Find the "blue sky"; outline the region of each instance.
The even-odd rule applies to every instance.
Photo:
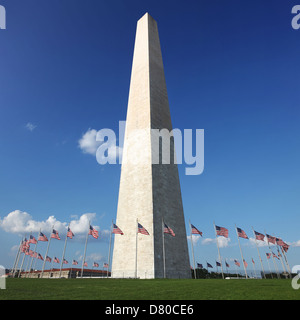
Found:
[[[300,202],[300,160],[299,143],[300,139],[299,82],[300,31],[291,28],[292,8],[298,2],[283,0],[255,0],[247,3],[236,0],[222,1],[142,1],[0,0],[0,5],[6,6],[7,30],[0,30],[0,239],[0,264],[9,267],[13,264],[16,247],[30,220],[35,226],[42,225],[47,229],[54,220],[59,231],[72,220],[78,228],[78,237],[68,243],[66,256],[68,260],[82,256],[84,245],[82,230],[89,217],[102,236],[97,240],[89,239],[88,254],[90,261],[107,262],[110,223],[116,214],[120,172],[120,165],[99,166],[94,155],[83,152],[78,143],[87,131],[108,128],[118,131],[118,121],[126,119],[126,113],[136,25],[137,20],[148,11],[158,23],[173,126],[180,129],[205,129],[205,170],[200,176],[185,176],[185,165],[179,166],[182,193],[187,229],[189,220],[203,232],[203,239],[195,243],[196,261],[214,263],[217,257],[213,223],[229,228],[230,241],[221,248],[223,258],[240,259],[234,223],[253,238],[251,228],[280,237],[291,245],[288,255],[290,266],[299,264],[300,236],[298,231]],[[258,262],[257,252],[253,242],[241,239],[244,256],[249,263],[252,256]],[[61,256],[63,247],[62,241],[52,240],[50,256]],[[41,255],[47,248],[41,243]],[[261,254],[268,250],[262,246]]]

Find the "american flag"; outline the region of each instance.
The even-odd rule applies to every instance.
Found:
[[[27,247],[29,248],[30,244],[28,242],[27,238],[25,237],[23,241],[23,244]]]
[[[243,263],[245,267],[246,269],[248,265],[246,261],[243,259]]]
[[[54,228],[51,235],[51,238],[58,239],[56,240],[61,240],[58,233]]]
[[[78,262],[75,260],[73,260],[72,263],[72,265],[78,265]]]
[[[32,255],[33,258],[37,258],[37,252],[33,252]]]
[[[274,253],[272,252],[273,257],[278,259],[279,260],[278,256]]]
[[[104,263],[103,266],[104,268],[108,268],[108,263]]]
[[[228,263],[225,261],[226,267],[229,268],[230,267]]]
[[[289,245],[285,243],[284,243],[282,247],[282,248],[286,253],[288,251],[289,247]]]
[[[56,256],[53,260],[53,262],[58,263],[60,262],[58,258]]]
[[[68,264],[68,262],[65,258],[63,261],[64,264]]]
[[[44,260],[40,253],[38,253],[38,259],[43,260]]]
[[[227,229],[223,227],[215,226],[216,230],[216,234],[220,236],[224,236],[224,237],[228,238],[228,229]]]
[[[113,228],[112,233],[115,234],[119,234],[123,235],[124,234],[120,228],[115,224],[113,224]]]
[[[83,266],[87,267],[88,266],[87,262],[84,262]]]
[[[237,232],[239,237],[246,239],[248,239],[248,237],[244,231],[245,230],[241,230],[243,229],[237,227]]]
[[[95,268],[99,267],[99,264],[95,262],[93,263],[93,267],[97,267]]]
[[[22,243],[23,249],[26,250],[30,248],[30,244],[28,240],[26,239],[28,238],[25,238]]]
[[[48,241],[47,237],[41,232],[40,233],[38,239],[38,241]]]
[[[191,233],[194,234],[198,234],[202,236],[203,233],[196,228],[192,223],[191,225]]]
[[[276,238],[267,234],[266,234],[268,242],[270,242],[274,244],[276,244]]]
[[[276,238],[276,241],[277,245],[282,246],[284,245],[284,243],[282,239],[278,238]]]
[[[21,246],[20,251],[24,253],[30,248],[30,244],[29,246],[27,239],[25,238],[22,242]]]
[[[51,262],[52,260],[48,255],[46,258],[46,261]]]
[[[34,236],[30,235],[30,237],[28,243],[36,244],[37,242],[36,238]]]
[[[71,239],[72,239],[74,235],[70,228],[68,227],[67,233],[67,237]]]
[[[239,268],[240,267],[240,263],[236,260],[234,260],[235,266],[236,264]]]
[[[264,241],[264,236],[265,238],[264,234],[254,231],[256,239],[262,241]]]
[[[139,223],[138,224],[138,233],[144,234],[145,235],[149,235],[148,231]]]
[[[169,227],[164,223],[164,233],[166,233],[172,235],[174,238],[175,236],[175,234],[171,228]]]
[[[267,259],[270,259],[271,255],[270,253],[266,253]]]
[[[207,268],[213,268],[213,266],[209,263],[207,263]]]
[[[221,263],[217,261],[216,260],[216,264],[217,268],[219,265],[221,268]]]
[[[96,240],[98,238],[99,234],[97,230],[95,229],[90,225],[89,229],[89,233],[87,234],[92,235]]]
[[[197,267],[201,269],[203,269],[203,265],[199,263],[197,263]]]
[[[255,266],[255,263],[252,257],[252,262]]]

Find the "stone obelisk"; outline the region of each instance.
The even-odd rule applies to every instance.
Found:
[[[130,86],[120,182],[116,224],[123,231],[124,235],[115,235],[112,265],[112,277],[117,278],[129,277],[148,278],[191,278],[185,223],[177,164],[173,162],[169,164],[153,164],[154,143],[151,129],[167,129],[171,131],[172,127],[165,78],[158,31],[156,21],[147,13],[138,21],[136,35]],[[162,220],[175,232],[175,237],[168,234],[163,234]],[[145,235],[137,232],[137,223],[139,223],[148,231],[149,235]],[[174,142],[171,138],[170,147],[171,160],[174,155]]]

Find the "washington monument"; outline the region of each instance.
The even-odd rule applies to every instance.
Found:
[[[152,129],[166,129],[172,132],[172,127],[165,78],[158,31],[156,22],[147,12],[137,23],[127,114],[119,192],[116,224],[123,231],[124,235],[115,235],[112,265],[112,277],[117,278],[129,277],[146,278],[191,278],[186,232],[180,186],[177,164],[173,161],[175,152],[174,147],[174,138],[170,142],[170,152],[171,164],[166,164],[162,161],[158,164],[153,164],[153,158],[157,156]],[[173,230],[176,236],[164,232],[165,224]],[[148,234],[139,233],[138,224],[146,229]],[[158,151],[158,155],[163,158],[162,152]]]

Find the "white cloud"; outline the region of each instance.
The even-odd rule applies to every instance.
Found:
[[[56,230],[61,231],[66,228],[66,224],[59,221],[53,216],[49,216],[47,220],[43,221],[37,221],[33,220],[31,215],[26,212],[18,210],[15,210],[2,219],[0,219],[0,227],[7,232],[12,233],[21,233],[38,232],[40,229],[46,231],[50,232],[53,225],[54,225]]]
[[[103,133],[94,129],[89,129],[81,137],[78,142],[79,147],[83,153],[89,154],[97,156],[97,160],[99,164],[104,164],[108,162],[113,164],[115,160],[122,157],[122,148],[116,145],[115,140],[107,145],[108,141],[104,142],[104,138],[102,137]],[[105,154],[100,152],[97,153],[98,148],[103,144],[105,144],[105,148],[102,149],[105,151]],[[98,139],[96,138],[98,134]]]
[[[2,219],[0,217],[0,227],[5,231],[9,233],[20,234],[28,234],[31,232],[40,232],[40,228],[42,232],[50,233],[53,226],[60,233],[65,233],[67,227],[69,223],[60,221],[56,219],[53,215],[48,217],[45,221],[40,221],[34,220],[30,214],[26,212],[18,210],[14,210],[16,211],[11,212],[6,216]],[[70,223],[70,227],[73,233],[81,235],[86,233],[89,227],[89,223],[96,218],[96,213],[86,213],[81,215],[78,219],[73,219]],[[104,235],[106,234],[106,230],[100,230],[100,226],[93,225],[94,228],[99,231]]]
[[[187,237],[188,241],[192,240],[191,239],[191,237],[192,237],[193,244],[195,244],[200,240],[201,236],[191,235],[193,236],[188,236]]]
[[[32,132],[37,126],[35,125],[30,122],[28,122],[25,126],[25,128]]]
[[[88,129],[86,133],[84,133],[79,141],[78,141],[80,149],[81,149],[83,153],[91,154],[92,155],[96,155],[97,148],[103,143],[99,141],[96,141],[97,131],[94,129]]]
[[[250,236],[249,240],[251,245],[255,246],[257,245],[259,247],[267,247],[268,245],[273,246],[275,245],[271,243],[268,244],[267,239],[266,241],[266,236],[263,241],[261,240],[255,240],[255,238],[251,238]]]
[[[218,237],[218,244],[220,248],[228,247],[230,240],[231,242],[230,238],[220,237]],[[216,243],[217,239],[213,238],[206,238],[202,240],[202,244],[205,245],[215,244],[216,246]]]
[[[89,222],[91,222],[96,217],[96,213],[85,213],[78,218],[80,219],[71,220],[70,224],[70,228],[74,234],[81,234],[86,233],[89,227]],[[99,230],[99,228],[100,227],[92,225],[95,229]]]
[[[291,246],[294,247],[300,247],[300,240],[298,240],[298,241],[290,243]]]

